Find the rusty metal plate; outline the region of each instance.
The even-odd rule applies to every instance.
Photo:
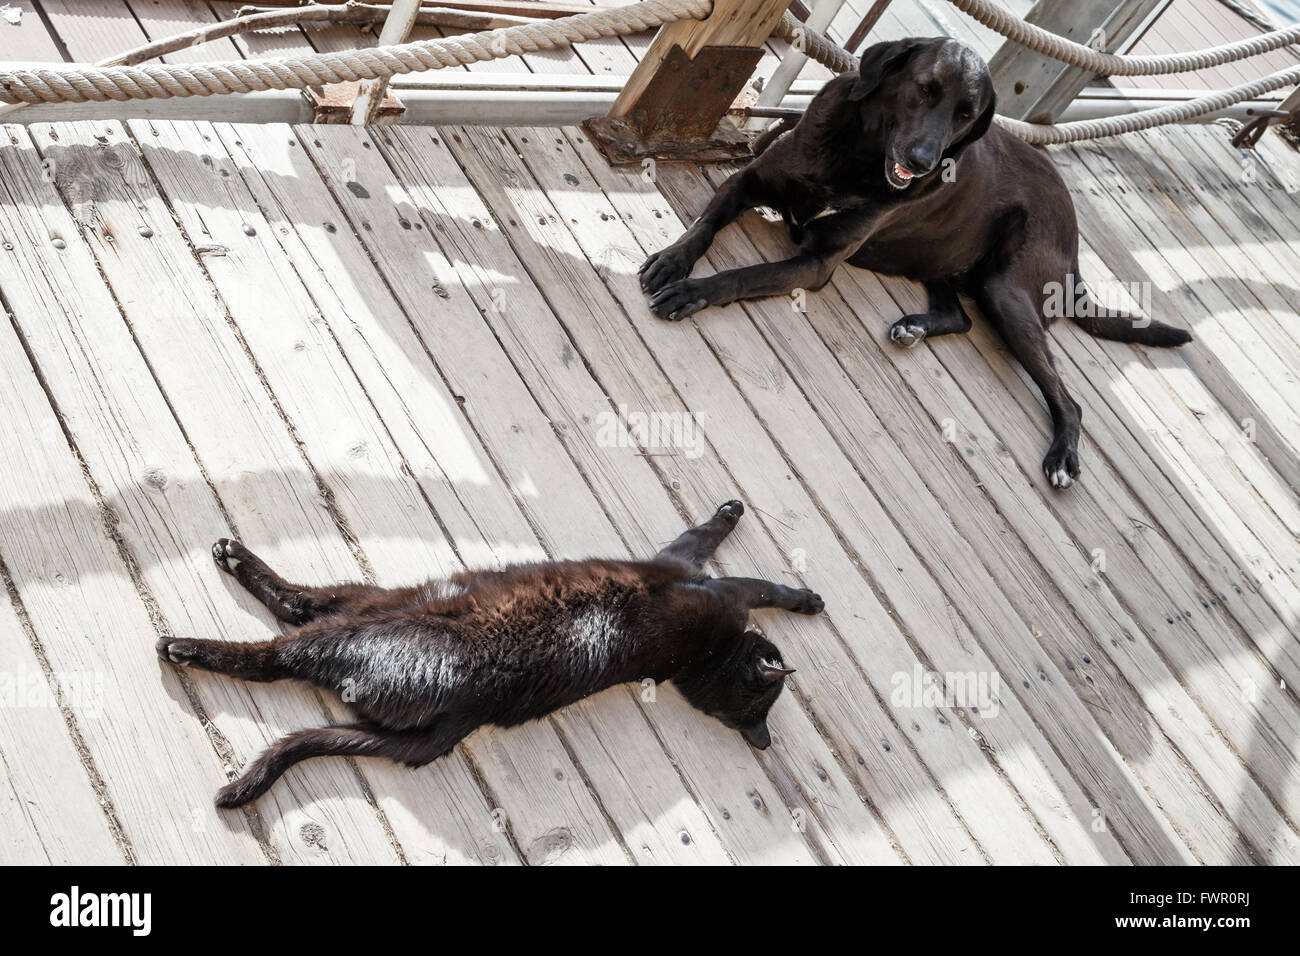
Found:
[[[718,46],[705,47],[692,59],[676,44],[669,52],[640,97],[624,118],[642,141],[704,141],[710,138],[721,119],[753,73],[762,55],[762,49],[750,47]]]

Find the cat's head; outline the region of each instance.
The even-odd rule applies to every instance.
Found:
[[[786,666],[777,647],[756,631],[746,630],[733,647],[712,656],[706,663],[674,678],[674,682],[692,705],[740,732],[751,745],[765,750],[772,742],[766,721],[768,713],[783,690],[786,676],[795,670]]]

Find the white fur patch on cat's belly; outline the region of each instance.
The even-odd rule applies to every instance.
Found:
[[[576,650],[593,669],[602,669],[610,660],[614,643],[617,639],[619,624],[617,616],[605,607],[595,606],[579,612],[572,617],[569,627],[569,633]]]

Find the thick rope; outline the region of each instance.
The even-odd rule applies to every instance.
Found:
[[[72,102],[161,98],[303,88],[449,67],[568,46],[581,42],[639,32],[684,19],[705,19],[712,10],[712,0],[646,0],[626,6],[596,9],[591,13],[455,37],[433,39],[386,47],[266,60],[236,61],[207,64],[169,64],[104,68],[76,65],[0,71],[0,101],[6,104]]]
[[[1023,21],[1015,14],[991,0],[947,0],[953,5],[990,29],[1019,44],[1056,60],[1105,76],[1148,76],[1197,71],[1272,51],[1300,41],[1300,24],[1215,48],[1180,54],[1151,56],[1122,56],[1098,51],[1066,39]]]
[[[797,50],[836,73],[845,73],[858,69],[859,59],[820,33],[811,30],[787,11],[783,15],[774,29],[773,36],[788,42]]]
[[[1275,73],[1256,81],[1177,104],[1114,117],[1052,125],[1031,124],[1001,116],[995,117],[998,124],[1032,145],[1054,145],[1124,134],[1166,125],[1185,122],[1254,98],[1270,91],[1300,83],[1300,66]]]

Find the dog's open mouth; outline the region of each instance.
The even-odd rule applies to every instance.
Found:
[[[906,189],[916,177],[915,174],[898,163],[891,160],[886,161],[886,178],[892,188],[899,190]]]

